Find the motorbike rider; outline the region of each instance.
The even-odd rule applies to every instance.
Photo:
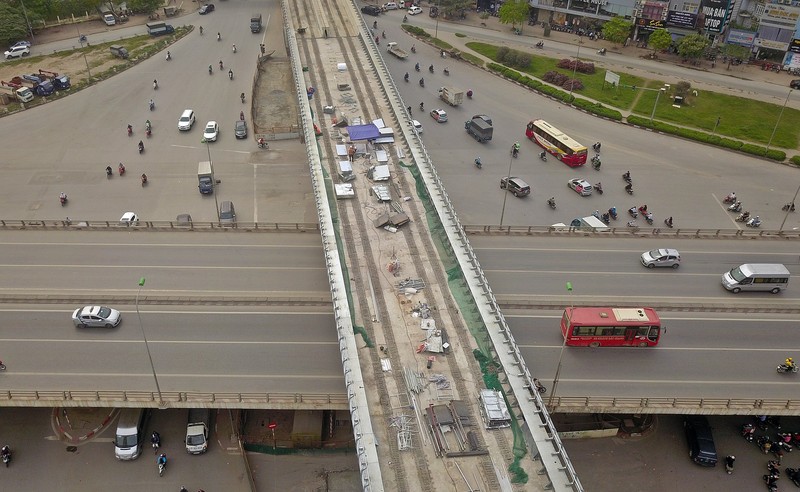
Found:
[[[731,455],[730,455],[725,458],[725,464],[726,468],[729,472],[730,473],[733,469],[735,460],[735,456]]]
[[[419,107],[421,112],[424,112],[424,102],[420,102]]]
[[[601,147],[601,143],[599,141],[594,144],[593,143],[593,148],[595,151],[599,151]]]
[[[237,52],[236,45],[234,44],[233,43],[232,48],[233,53],[236,53]]]
[[[220,41],[221,39],[221,35],[219,31],[217,34],[217,41]]]
[[[62,203],[67,201],[67,197],[66,193],[62,192],[60,194],[60,200]]]
[[[156,79],[154,79],[153,84],[153,86],[154,90],[158,88],[158,83]]]
[[[411,48],[411,52],[414,53],[416,53],[416,49],[415,44],[412,44]]]
[[[730,194],[726,196],[725,201],[730,202],[732,203],[736,201],[736,196],[735,192],[731,192]]]
[[[113,170],[112,170],[111,166],[107,166],[106,169],[107,176],[111,176],[113,174]]]
[[[228,76],[229,74],[229,79],[233,79],[233,74],[232,69],[229,69]]]
[[[167,51],[166,56],[166,60],[171,60],[171,55],[170,51]]]
[[[404,76],[404,81],[407,82],[409,81],[409,74],[407,71]]]
[[[263,147],[265,144],[265,139],[262,137],[260,137],[257,142],[259,147]]]
[[[669,226],[667,227],[672,227],[673,225],[673,217],[671,216],[666,219],[666,224]]]
[[[545,160],[546,158],[546,151],[543,150],[539,155],[540,159]]]
[[[415,69],[418,73],[420,70],[420,66],[418,62],[415,65]],[[413,51],[413,46],[412,49]]]
[[[147,120],[146,121],[146,130],[151,130],[151,123],[149,119]]]
[[[785,361],[785,364],[787,368],[787,370],[793,370],[795,366],[795,364],[792,357],[788,357]]]
[[[434,73],[434,67],[432,63],[429,67],[429,71],[430,73]]]
[[[474,161],[475,165],[479,168],[483,167],[482,166],[482,164],[480,156],[478,156]]]
[[[127,131],[129,135],[132,134],[133,128],[131,124],[128,124],[127,127]]]
[[[140,142],[138,144],[139,151],[140,153],[144,150],[144,146],[143,141],[140,140]]]
[[[144,172],[141,176],[141,179],[143,184],[147,183],[148,179],[146,174]]]
[[[520,145],[519,142],[515,142],[512,146],[512,153],[514,157],[517,157],[518,154],[520,149]]]
[[[213,66],[211,65],[209,65],[208,70],[209,74],[212,74],[213,72]]]
[[[219,68],[221,72],[224,68],[223,62],[221,59],[219,62]]]
[[[384,32],[383,30],[381,35],[383,39],[386,39],[386,35],[385,30]]]
[[[125,167],[121,161],[118,166],[118,171],[120,175],[124,174],[125,172]]]
[[[244,121],[245,117],[243,111],[240,111],[240,120]]]
[[[373,29],[377,29],[377,21],[374,21],[373,24]]]
[[[552,197],[548,199],[547,202],[549,206],[554,207],[555,205],[555,201],[554,197]]]
[[[419,81],[419,85],[422,87],[424,87],[424,78],[421,78]]]
[[[202,36],[203,32],[203,27],[201,26],[200,25],[199,30],[199,31]]]
[[[403,20],[403,22],[407,22],[407,15],[404,15]]]
[[[245,94],[243,91],[240,95],[240,98],[243,104],[245,101]]]
[[[159,455],[159,456],[157,459],[157,463],[158,465],[162,465],[165,467],[167,463],[167,459],[166,454],[163,453]]]
[[[632,183],[628,182],[630,183],[626,184],[625,189],[626,192],[632,192]]]
[[[0,456],[2,456],[3,461],[7,461],[10,460],[11,454],[10,448],[8,445],[4,445],[0,451]]]
[[[626,171],[623,175],[623,179],[626,181],[631,182],[630,171]]]
[[[153,431],[151,438],[151,442],[156,448],[161,445],[160,444],[160,435],[157,431]]]

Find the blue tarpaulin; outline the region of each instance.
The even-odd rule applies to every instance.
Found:
[[[378,127],[373,124],[362,125],[348,126],[347,131],[351,141],[364,140],[371,140],[376,139],[381,136]]]

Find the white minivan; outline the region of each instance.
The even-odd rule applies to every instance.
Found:
[[[784,265],[780,264],[743,264],[723,274],[722,279],[722,285],[728,290],[734,293],[738,293],[742,291],[769,291],[775,295],[787,287],[789,281],[790,273]]]
[[[192,109],[185,109],[178,121],[178,129],[181,131],[186,131],[190,130],[195,122],[195,115]]]

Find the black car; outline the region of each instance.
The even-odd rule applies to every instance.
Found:
[[[790,88],[793,89],[800,89],[800,79],[795,79],[790,82]]]
[[[243,139],[247,137],[248,130],[246,122],[243,120],[236,120],[234,128],[235,130],[235,137],[238,139]]]
[[[363,7],[362,6],[361,12],[365,14],[375,16],[379,16],[381,12],[381,8],[375,5],[368,5]]]
[[[200,15],[204,15],[214,11],[216,7],[212,4],[207,4],[205,5],[204,5],[200,8],[199,13]]]
[[[689,448],[689,456],[692,461],[701,466],[712,467],[716,465],[718,459],[711,428],[705,416],[699,415],[687,415],[684,421],[684,425],[687,441]]]

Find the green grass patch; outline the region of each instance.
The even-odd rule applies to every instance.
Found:
[[[793,149],[798,147],[798,134],[797,129],[800,125],[800,111],[790,108],[784,110],[776,132],[775,129],[781,109],[781,105],[701,90],[695,98],[690,91],[685,103],[679,108],[674,108],[672,99],[663,94],[659,97],[655,118],[660,120],[693,127],[713,133],[718,117],[720,118],[715,134],[737,138],[766,145],[769,141],[773,131],[775,131],[771,146],[776,147]],[[632,112],[649,117],[653,110],[657,95],[656,91],[645,91]],[[662,82],[649,81],[649,86],[654,88],[663,86]]]
[[[585,87],[578,91],[573,91],[573,94],[591,98],[603,104],[624,109],[631,109],[636,96],[633,92],[614,88],[604,82],[606,70],[598,68],[595,74],[586,74],[576,73],[574,78],[581,81]],[[545,73],[555,70],[572,77],[572,71],[558,68],[557,65],[560,59],[539,56],[534,53],[531,64],[525,69],[514,68],[525,74],[541,79]],[[497,60],[498,47],[490,44],[474,42],[468,42],[467,47],[495,61]],[[625,76],[626,83],[632,85],[641,85],[645,83],[645,79],[632,76]]]

